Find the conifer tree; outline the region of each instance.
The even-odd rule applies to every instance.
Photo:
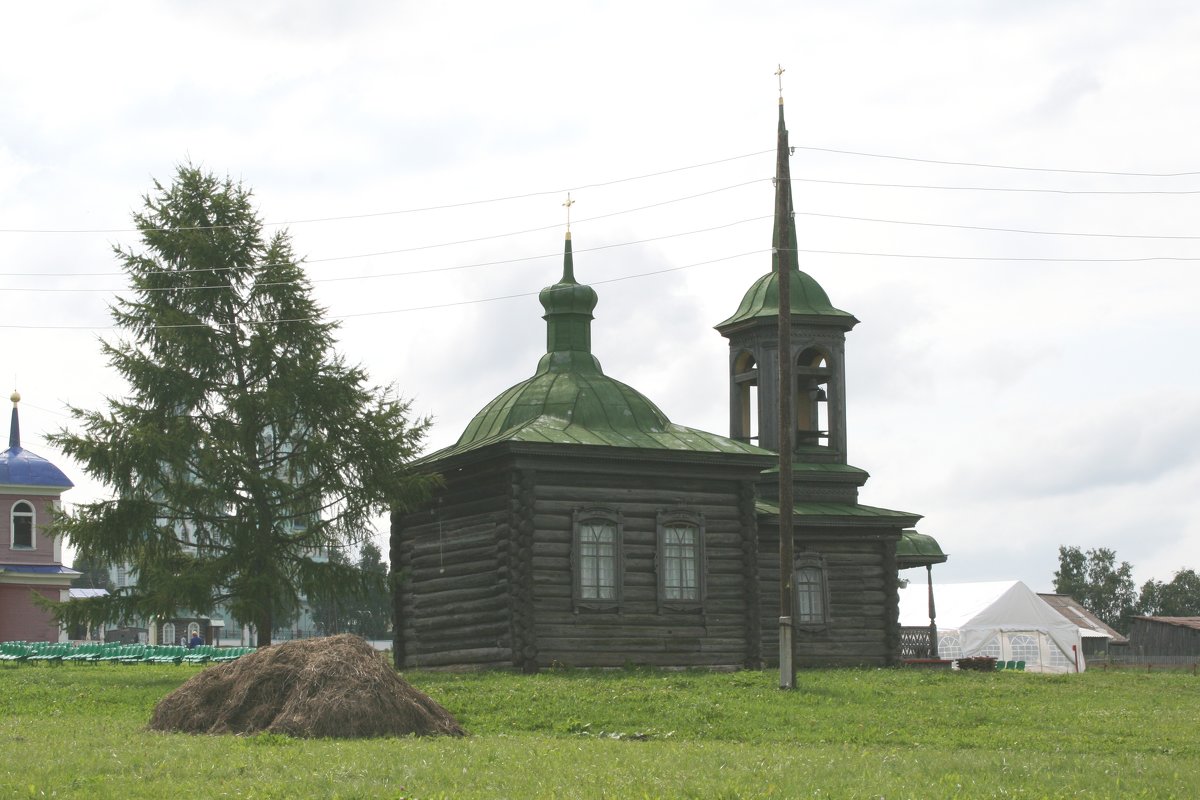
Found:
[[[51,440],[112,490],[113,498],[79,506],[58,525],[82,559],[100,563],[128,563],[136,570],[136,585],[109,598],[58,606],[60,620],[169,616],[184,608],[203,615],[223,603],[238,620],[256,626],[259,644],[269,643],[274,623],[292,617],[300,595],[316,595],[336,585],[366,594],[378,577],[353,568],[343,559],[323,560],[318,554],[359,545],[369,534],[372,520],[390,507],[404,508],[425,498],[436,478],[412,472],[405,466],[418,452],[430,421],[414,418],[393,387],[372,386],[365,371],[335,353],[336,323],[325,320],[285,230],[267,237],[247,187],[183,164],[170,185],[155,184],[135,219],[142,246],[115,250],[132,287],[110,307],[118,334],[101,342],[102,353],[128,386],[126,396],[108,398],[102,410],[71,409],[78,429],[62,429]]]

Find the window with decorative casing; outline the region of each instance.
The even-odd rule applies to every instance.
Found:
[[[573,566],[573,595],[577,607],[615,607],[620,603],[622,587],[622,524],[620,515],[611,509],[592,508],[577,510],[574,515],[572,556]]]
[[[34,508],[29,502],[22,500],[14,504],[11,511],[11,537],[10,548],[15,549],[34,549],[36,544],[34,530]]]
[[[797,556],[796,567],[793,578],[793,625],[798,628],[811,630],[825,627],[829,621],[829,603],[825,561],[819,554],[802,553]]]
[[[703,515],[684,511],[659,512],[657,523],[657,557],[658,595],[660,605],[698,605],[703,601],[705,567]]]

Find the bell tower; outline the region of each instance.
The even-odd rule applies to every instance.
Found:
[[[782,343],[790,353],[794,384],[791,438],[796,462],[847,463],[845,376],[845,334],[859,322],[852,314],[833,307],[826,292],[813,278],[799,270],[786,131],[782,98],[779,107],[775,214],[771,271],[757,280],[746,293],[736,313],[715,327],[729,342],[730,437],[776,451],[780,448],[779,410],[779,290],[781,274],[789,280],[790,341]]]

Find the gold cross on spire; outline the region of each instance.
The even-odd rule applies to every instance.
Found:
[[[571,197],[569,192],[566,200],[562,205],[566,208],[567,212],[567,232],[570,233],[570,210],[572,205],[576,202]]]
[[[776,75],[778,80],[780,97],[782,98],[782,74],[786,71],[781,65],[777,65],[777,69],[774,74]]]

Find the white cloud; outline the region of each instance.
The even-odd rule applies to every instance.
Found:
[[[1151,172],[1194,170],[1200,10],[1185,2],[1145,9],[1117,3],[704,3],[354,4],[273,2],[17,8],[5,20],[13,36],[0,55],[0,228],[124,229],[142,194],[186,158],[248,181],[269,221],[371,214],[576,187],[771,149],[774,143],[776,63],[783,63],[792,144],[960,161]],[[838,305],[863,320],[848,338],[851,461],[872,471],[864,501],[926,514],[923,526],[954,554],[945,575],[1049,578],[1059,543],[1112,547],[1142,570],[1200,566],[1193,460],[1200,375],[1190,367],[1200,332],[1194,308],[1200,285],[1193,264],[938,260],[810,253],[801,259]],[[417,276],[327,281],[556,254],[561,246],[562,197],[556,192],[516,201],[459,206],[436,212],[290,224],[298,252],[309,254],[318,297],[336,317],[535,292],[558,278],[558,257]],[[594,345],[608,373],[640,389],[680,423],[726,431],[726,342],[713,330],[770,262],[761,253],[665,275],[598,285]],[[768,248],[769,220],[661,239],[771,213],[769,155],[575,192],[575,244],[581,280],[598,281]],[[346,317],[342,349],[438,418],[432,446],[453,442],[478,407],[532,371],[545,339],[535,296],[426,311]],[[1051,194],[880,188],[797,181],[796,208],[821,214],[1049,231],[1194,236],[1194,196]],[[800,216],[802,248],[845,252],[1065,258],[1200,257],[1197,241],[1040,236]],[[0,272],[41,272],[43,278],[0,277],[9,326],[105,324],[108,294],[12,293],[14,287],[73,288],[121,286],[120,277],[52,277],[65,272],[116,272],[109,246],[131,234],[0,234]],[[0,373],[14,377],[29,405],[23,428],[32,437],[62,422],[32,409],[94,404],[122,387],[99,360],[94,332],[11,329]],[[1110,190],[1196,190],[1199,178],[1124,178],[932,165],[798,149],[791,163],[796,178],[872,183]],[[449,246],[435,245],[545,227],[550,230]],[[616,216],[610,214],[707,192],[711,194]],[[586,252],[585,248],[644,239],[646,244]],[[102,490],[78,480],[77,501]]]

